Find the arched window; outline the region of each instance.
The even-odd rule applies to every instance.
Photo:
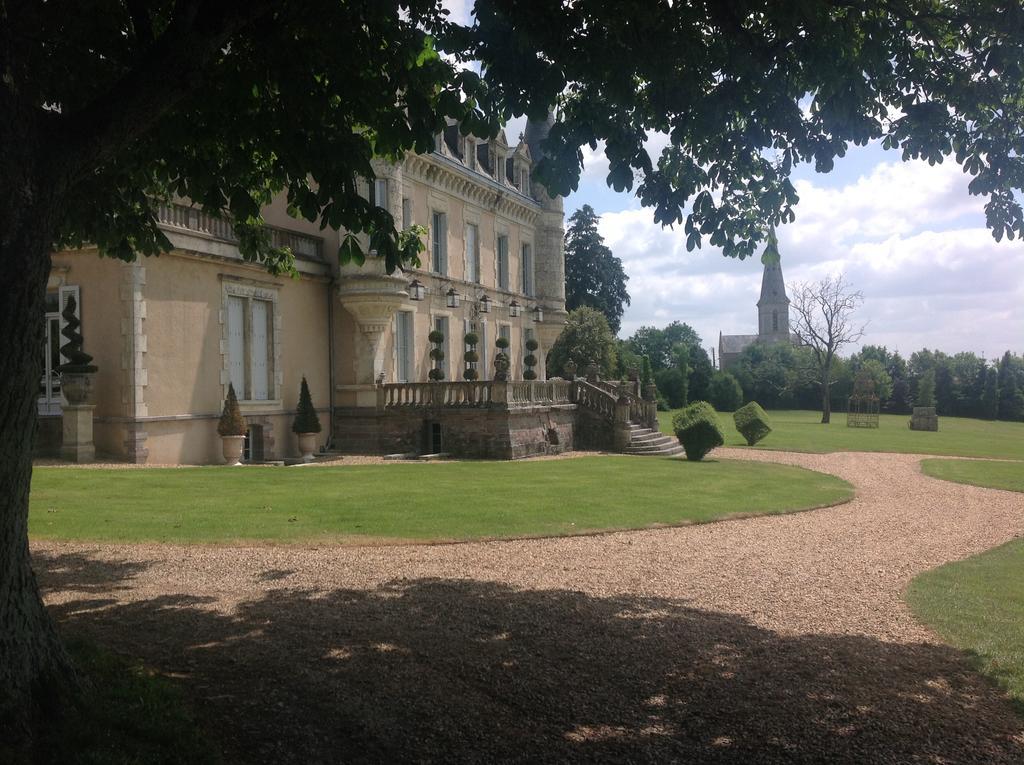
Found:
[[[772,314],[772,331],[777,332],[779,329],[778,312],[776,309]]]

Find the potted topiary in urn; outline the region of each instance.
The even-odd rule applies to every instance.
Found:
[[[317,436],[321,431],[321,425],[317,414],[312,402],[306,378],[303,376],[301,383],[299,400],[295,419],[291,430],[298,435],[299,450],[303,460],[308,463],[313,461],[317,443]]]
[[[229,384],[228,394],[225,400],[223,411],[216,429],[222,440],[222,454],[227,464],[233,466],[240,465],[246,429],[246,424],[242,416],[234,389],[232,384]]]
[[[68,360],[56,368],[61,375],[62,391],[69,405],[83,405],[91,402],[93,386],[93,376],[98,367],[91,364],[92,356],[82,350],[82,337],[78,330],[80,323],[76,315],[76,298],[71,294],[62,313],[65,325],[61,333],[67,341],[60,349],[61,355]]]

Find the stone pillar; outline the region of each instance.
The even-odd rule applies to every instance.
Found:
[[[95,406],[91,404],[67,404],[62,407],[62,415],[63,441],[61,449],[61,456],[64,460],[81,463],[95,461],[95,449],[93,441],[93,413]]]
[[[508,402],[508,382],[495,380],[490,383],[491,387],[491,403],[499,408],[507,408]]]
[[[613,440],[615,452],[623,452],[631,444],[631,433],[629,423],[629,413],[630,407],[628,401],[620,399],[616,402],[615,409],[615,414],[613,424]]]

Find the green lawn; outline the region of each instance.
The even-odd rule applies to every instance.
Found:
[[[922,472],[933,477],[951,481],[985,487],[1024,492],[1024,462],[1007,462],[960,460],[926,459],[922,463]]]
[[[890,452],[1015,459],[1024,460],[1024,424],[940,416],[938,432],[911,431],[908,427],[909,415],[881,415],[879,429],[847,428],[845,413],[834,412],[830,425],[820,425],[820,412],[806,411],[769,411],[773,432],[754,448],[821,453],[840,451]],[[731,413],[719,413],[727,446],[745,446],[745,442],[735,429]],[[674,412],[659,412],[661,431],[671,434],[671,420]]]
[[[982,671],[991,676],[1008,690],[1017,702],[1024,705],[1024,540],[1020,539],[963,561],[947,564],[919,576],[911,582],[907,592],[909,605],[916,616],[934,629],[948,642],[972,653]]]
[[[33,477],[29,525],[32,538],[118,541],[217,542],[240,540],[310,541],[445,540],[567,534],[596,530],[711,521],[736,514],[780,513],[836,503],[852,497],[852,487],[835,477],[787,466],[731,461],[690,463],[683,460],[614,456],[526,462],[466,462],[325,467],[214,467],[169,469],[87,470],[71,468],[36,468]]]

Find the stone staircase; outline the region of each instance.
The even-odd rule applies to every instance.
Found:
[[[630,422],[630,444],[623,453],[644,456],[672,456],[682,454],[684,450],[675,437],[665,435],[655,430]]]

